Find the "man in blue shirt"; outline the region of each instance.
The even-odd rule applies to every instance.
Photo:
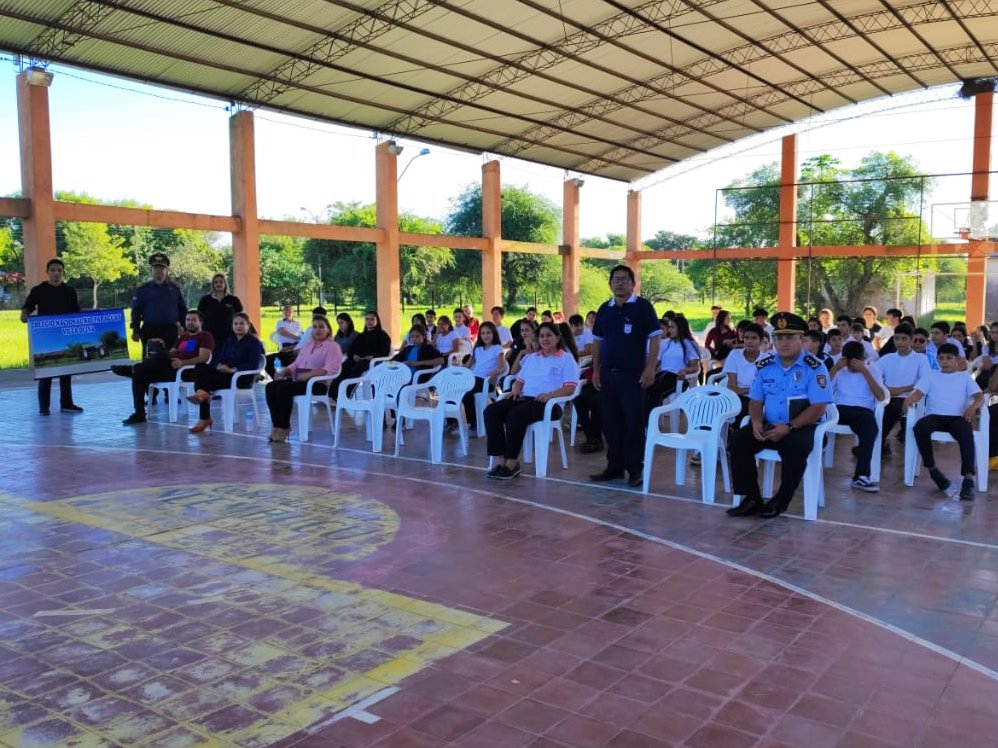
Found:
[[[187,311],[187,307],[180,288],[168,279],[170,260],[164,253],[158,252],[150,256],[149,261],[152,271],[152,279],[137,289],[131,303],[131,327],[133,340],[142,341],[144,354],[149,339],[160,338],[164,345],[164,350],[172,348],[182,330]]]
[[[661,331],[657,314],[650,302],[634,294],[635,279],[633,271],[627,265],[617,265],[610,272],[610,286],[613,296],[598,309],[593,328],[593,386],[600,391],[604,434],[607,445],[607,467],[601,472],[590,476],[590,480],[600,482],[623,478],[625,469],[629,473],[628,486],[641,486],[644,443],[644,408],[645,390],[654,383]]]
[[[749,392],[749,424],[733,434],[730,446],[734,494],[744,497],[739,505],[728,510],[730,516],[757,515],[764,518],[776,517],[786,510],[804,475],[807,459],[813,445],[815,427],[824,415],[827,403],[832,402],[832,387],[826,365],[802,349],[802,337],[808,326],[802,318],[787,312],[780,312],[772,317],[775,353],[756,362],[757,373]],[[781,485],[770,502],[762,502],[755,455],[765,449],[775,449],[781,456]]]

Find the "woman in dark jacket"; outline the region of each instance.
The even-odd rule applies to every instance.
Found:
[[[233,334],[228,337],[214,355],[210,363],[196,365],[194,382],[195,393],[187,399],[199,405],[199,421],[188,431],[193,434],[199,434],[211,427],[210,404],[212,391],[230,386],[233,374],[238,371],[247,371],[259,368],[264,354],[263,344],[251,333],[252,327],[248,315],[241,312],[235,314],[232,324]],[[256,380],[252,377],[245,376],[236,385],[242,389],[251,388]]]
[[[391,339],[387,332],[382,329],[380,318],[377,312],[373,310],[368,310],[365,315],[365,328],[354,340],[350,346],[349,365],[348,377],[357,377],[362,375],[369,369],[372,358],[389,356],[391,351]]]
[[[235,314],[243,311],[243,306],[237,297],[229,293],[226,277],[221,272],[213,276],[211,283],[212,291],[200,299],[197,308],[203,315],[203,328],[213,335],[217,351],[226,339],[233,334],[233,322]]]
[[[344,361],[349,360],[352,344],[359,334],[355,330],[352,318],[347,312],[337,314],[336,319],[338,329],[333,339],[341,348],[343,355]]]

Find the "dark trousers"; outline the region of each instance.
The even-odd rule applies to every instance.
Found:
[[[222,372],[210,364],[199,364],[194,371],[194,380],[195,390],[203,390],[209,392],[230,387],[233,374]],[[204,420],[210,419],[210,401],[199,403],[199,419]],[[237,385],[238,389],[248,389],[252,387],[254,382],[252,377],[247,376],[241,378]]]
[[[485,380],[480,377],[475,377],[475,382],[473,388],[464,394],[462,399],[462,403],[465,413],[465,417],[469,427],[469,431],[473,431],[477,429],[477,414],[474,399],[476,394],[480,392]]]
[[[38,403],[40,410],[49,410],[51,402],[51,392],[52,378],[38,379],[37,386]],[[60,405],[63,407],[68,406],[73,404],[73,399],[71,381],[71,375],[58,376],[60,388]]]
[[[175,379],[176,371],[172,366],[169,359],[164,356],[142,361],[132,367],[132,386],[133,408],[136,413],[145,413],[145,396],[151,383],[158,381],[169,381]],[[182,374],[182,381],[194,381],[194,371],[188,370]]]
[[[886,442],[888,437],[895,426],[900,423],[902,436],[906,427],[903,410],[904,396],[895,396],[890,398],[884,412],[881,436],[882,442]]]
[[[935,465],[931,436],[935,432],[941,432],[949,434],[958,444],[961,457],[961,476],[975,475],[975,450],[972,425],[961,416],[925,415],[914,426],[913,432],[923,464],[928,469],[932,469]]]
[[[305,394],[308,382],[289,379],[273,380],[265,386],[265,397],[273,426],[277,428],[290,429],[290,424],[294,397]],[[312,394],[324,394],[328,391],[324,382],[313,386]],[[380,428],[380,424],[375,426]]]
[[[998,457],[998,402],[996,404],[989,406],[989,416],[990,420],[989,431],[989,458]]]
[[[758,441],[753,434],[750,423],[734,433],[730,445],[733,493],[751,498],[759,498],[761,494],[758,482],[758,471],[754,455],[765,449],[774,449],[781,457],[781,483],[772,500],[782,511],[788,506],[804,475],[808,456],[813,446],[815,426],[811,425],[796,429],[778,442]]]
[[[294,362],[297,352],[293,346],[288,346],[275,353],[266,354],[265,372],[273,379],[276,373],[275,360],[279,360],[282,366],[287,366]]]
[[[492,456],[501,456],[506,459],[516,459],[521,451],[527,428],[533,423],[543,418],[545,404],[532,398],[517,400],[509,397],[490,404],[484,413],[487,441],[487,455]],[[552,412],[552,418],[560,418],[562,408],[555,406]]]
[[[165,350],[171,350],[175,345],[179,336],[178,329],[176,324],[163,325],[143,323],[140,329],[140,337],[142,344],[142,348],[143,356],[145,356],[147,344],[150,339],[158,338],[163,339]]]
[[[663,399],[671,395],[677,390],[678,378],[676,374],[671,372],[659,372],[656,376],[653,384],[646,390],[644,418],[646,423],[652,409],[662,404]]]
[[[600,376],[603,429],[607,446],[607,472],[622,472],[625,468],[632,474],[641,473],[643,460],[645,415],[645,391],[640,385],[640,371],[629,371],[610,369],[601,369]]]
[[[854,477],[870,477],[872,456],[878,432],[875,416],[872,410],[860,406],[840,405],[838,407],[840,425],[848,426],[857,436],[859,440],[856,456],[857,460]]]
[[[578,422],[584,432],[588,442],[596,442],[601,440],[603,429],[601,394],[590,384],[585,384],[577,397],[572,403],[578,414]]]

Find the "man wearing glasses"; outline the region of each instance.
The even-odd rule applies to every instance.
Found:
[[[657,315],[651,303],[634,294],[635,279],[633,271],[625,265],[617,265],[610,272],[609,278],[612,297],[599,308],[593,328],[593,386],[601,392],[603,428],[607,446],[607,466],[602,472],[589,476],[592,481],[601,482],[622,478],[627,470],[628,486],[641,486],[644,439],[644,408],[645,390],[654,383],[661,331]]]

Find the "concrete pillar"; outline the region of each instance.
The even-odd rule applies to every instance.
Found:
[[[21,170],[22,197],[30,201],[30,214],[23,219],[24,262],[26,283],[29,287],[45,279],[45,263],[56,255],[56,235],[53,209],[54,201],[48,92],[51,75],[31,67],[17,75],[17,96]]]
[[[626,239],[625,264],[633,271],[636,280],[635,293],[640,293],[640,270],[639,253],[642,245],[640,236],[641,226],[641,191],[629,190],[627,196]]]
[[[987,204],[989,200],[989,181],[992,128],[993,92],[975,94],[975,114],[971,195],[971,203],[979,202],[983,204],[985,218],[987,219]],[[968,264],[966,282],[966,294],[967,298],[966,321],[969,329],[986,323],[987,259],[987,251],[981,247],[980,243],[972,240],[968,246]]]
[[[240,219],[240,227],[232,236],[233,258],[233,292],[241,301],[246,312],[258,330],[261,330],[260,309],[261,304],[259,235],[255,173],[255,133],[253,113],[249,111],[239,111],[229,119],[231,200],[232,214]]]
[[[796,247],[797,177],[797,146],[796,135],[787,135],[782,140],[779,230],[778,238],[779,256],[777,262],[777,308],[783,311],[793,311],[795,307],[795,285],[796,261],[792,249]]]
[[[579,312],[580,281],[579,192],[583,182],[581,179],[569,179],[564,181],[563,192],[563,241],[561,249],[562,267],[562,310],[566,317]]]
[[[493,306],[502,306],[501,200],[501,174],[499,161],[490,161],[482,165],[482,235],[487,241],[487,246],[482,252],[482,280],[483,300],[482,319],[490,319],[490,311]]]
[[[397,167],[397,150],[394,141],[387,141],[376,146],[376,214],[377,226],[382,232],[382,239],[376,243],[376,279],[377,307],[384,329],[391,337],[394,344],[402,338],[401,312],[400,255],[398,220]]]

